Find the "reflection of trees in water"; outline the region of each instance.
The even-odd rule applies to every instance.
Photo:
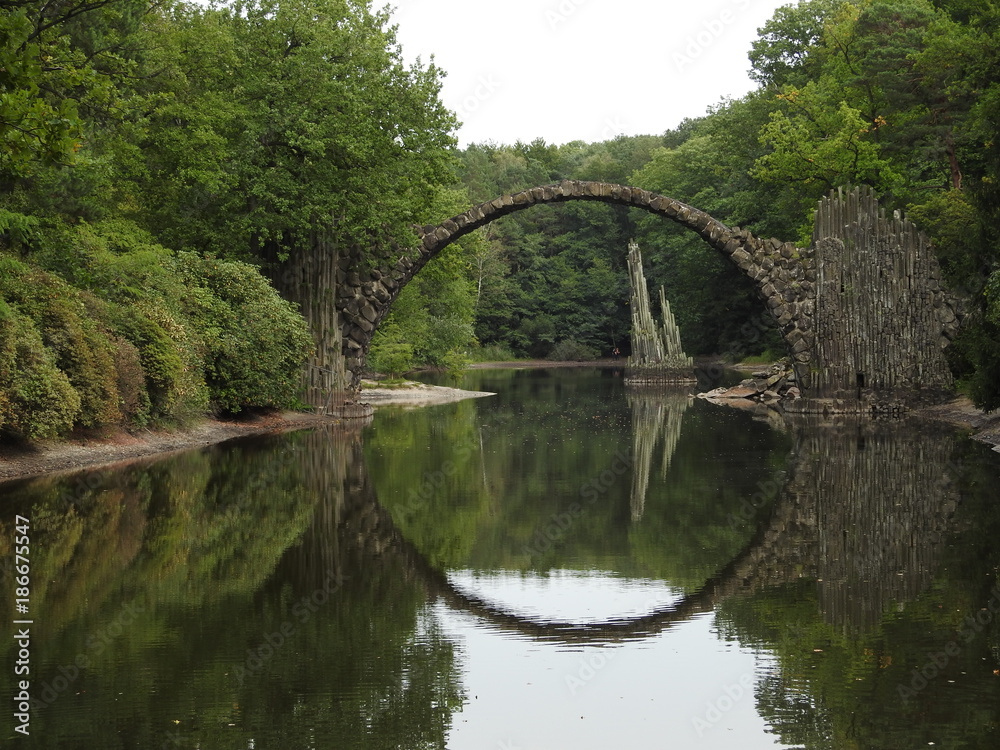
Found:
[[[454,607],[464,608],[506,630],[518,630],[530,638],[576,642],[648,637],[700,612],[709,611],[727,599],[811,578],[819,579],[819,603],[825,617],[839,628],[854,632],[878,623],[889,604],[909,602],[928,586],[937,564],[938,545],[959,498],[948,467],[955,440],[945,433],[931,438],[927,432],[870,422],[847,426],[809,425],[794,428],[795,443],[784,486],[779,488],[769,517],[745,548],[701,587],[674,606],[633,618],[577,626],[572,623],[540,623],[449,588],[443,571],[435,569],[393,526],[391,518],[371,495],[369,508],[355,513],[366,520],[367,543],[407,559],[406,565]],[[652,468],[652,454],[662,433],[669,451],[662,464],[667,467],[687,401],[683,397],[667,402],[660,395],[633,399],[637,452],[633,489],[642,487]]]
[[[294,454],[302,469],[301,481],[317,502],[312,523],[297,544],[285,553],[267,589],[270,601],[283,603],[275,617],[295,624],[299,658],[277,659],[259,677],[259,714],[267,717],[268,735],[286,742],[295,737],[295,746],[309,747],[316,727],[322,727],[326,738],[345,748],[443,747],[453,713],[463,703],[454,647],[427,612],[427,593],[408,561],[391,550],[396,533],[387,514],[378,506],[364,460],[359,432],[330,427],[303,435]],[[299,696],[294,711],[274,711],[290,695]],[[302,603],[320,601],[315,613],[305,616]],[[328,601],[321,592],[332,587],[336,589]]]
[[[945,659],[950,663],[909,702],[903,701],[898,686],[911,686],[913,674],[957,637],[962,611],[975,613],[987,600],[981,592],[970,597],[964,577],[971,561],[964,550],[952,545],[963,477],[970,469],[955,458],[964,449],[953,434],[923,423],[852,421],[837,423],[794,423],[796,453],[781,503],[786,507],[788,535],[775,549],[774,565],[790,571],[797,563],[802,580],[775,584],[748,597],[730,599],[719,609],[718,620],[724,636],[776,654],[775,666],[761,675],[756,692],[758,709],[784,743],[809,748],[947,746],[981,746],[985,737],[997,735],[997,701],[1000,695],[988,656],[987,635],[960,645],[959,653]],[[973,575],[975,589],[983,589],[982,575]],[[972,563],[990,570],[987,560]]]
[[[666,477],[674,451],[680,438],[683,416],[691,402],[686,390],[644,387],[627,389],[626,395],[632,414],[633,450],[633,468],[630,509],[632,522],[640,521],[643,515],[650,476],[653,466],[653,456],[661,439],[663,447],[660,468],[661,478]]]
[[[302,747],[333,744],[347,748],[440,747],[460,697],[454,648],[426,614],[426,593],[399,562],[379,554],[366,528],[343,518],[370,493],[357,434],[331,429],[234,443],[108,473],[67,504],[60,479],[21,484],[6,496],[33,520],[34,577],[51,584],[32,599],[42,617],[31,667],[40,690],[82,653],[90,662],[52,702],[33,715],[32,732],[59,748],[192,746],[213,747],[247,746]],[[316,596],[331,570],[336,575],[332,595]],[[283,633],[283,643],[272,649],[276,633]]]

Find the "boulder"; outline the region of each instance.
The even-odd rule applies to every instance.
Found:
[[[716,389],[716,391],[724,391],[717,395],[714,390],[712,393],[714,398],[727,399],[742,399],[751,398],[757,395],[759,391],[754,385],[740,385],[727,389]]]

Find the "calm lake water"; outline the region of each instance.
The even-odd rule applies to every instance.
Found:
[[[383,408],[364,429],[329,428],[225,444],[121,469],[0,485],[0,568],[9,606],[3,627],[3,747],[240,750],[411,748],[570,750],[621,748],[997,748],[1000,735],[1000,455],[953,432],[912,421],[784,422],[688,399],[687,391],[631,391],[611,369],[474,371],[461,385],[498,393],[494,397],[414,410]],[[14,612],[16,516],[30,520],[31,584],[27,615]],[[15,732],[19,648],[15,634],[30,629],[30,735]]]

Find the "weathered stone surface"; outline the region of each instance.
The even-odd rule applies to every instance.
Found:
[[[748,267],[753,262],[751,257],[745,250],[739,249],[733,252],[730,256],[735,263],[742,268]]]

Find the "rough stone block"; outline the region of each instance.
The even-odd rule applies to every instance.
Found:
[[[718,389],[722,392],[713,392],[714,398],[727,399],[740,399],[754,397],[759,391],[755,385],[739,385],[724,390]]]

